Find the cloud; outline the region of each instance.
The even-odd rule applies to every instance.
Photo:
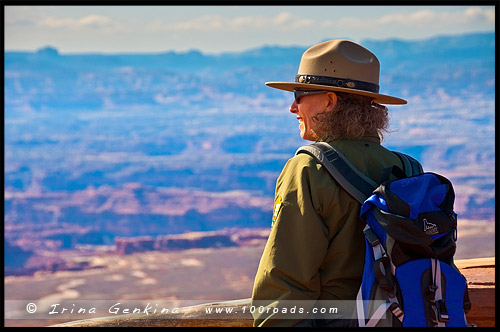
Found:
[[[36,24],[44,15],[44,8],[37,10],[30,6],[6,6],[4,10],[5,25],[20,26],[31,26]]]
[[[147,25],[147,30],[152,31],[157,31],[194,32],[199,31],[204,32],[208,31],[212,32],[219,31],[241,31],[247,29],[279,29],[285,31],[295,30],[314,25],[314,20],[306,19],[293,15],[287,12],[282,12],[272,17],[260,16],[239,16],[232,18],[217,15],[204,15],[196,18],[174,23],[166,23],[161,20],[156,20]]]
[[[103,15],[94,14],[90,14],[76,18],[62,16],[50,15],[49,13],[54,11],[56,7],[46,6],[5,6],[5,25],[15,28],[19,27],[28,28],[70,29],[76,30],[81,29],[100,29],[104,31],[123,30],[123,25]]]
[[[376,20],[376,23],[385,25],[394,24],[413,25],[420,26],[429,24],[433,22],[438,14],[430,10],[422,10],[413,13],[409,15],[407,14],[403,14],[397,13],[384,16]]]
[[[369,27],[374,28],[386,28],[387,26],[394,25],[394,27],[403,26],[413,28],[420,28],[432,25],[436,27],[451,27],[459,25],[471,24],[484,26],[489,24],[493,29],[495,21],[495,12],[494,8],[488,8],[470,7],[460,11],[453,12],[447,11],[441,12],[437,12],[430,9],[423,9],[410,14],[401,12],[388,14],[377,18],[367,19],[363,19],[355,17],[344,17],[336,21],[328,20],[322,23],[322,27],[348,27],[362,29]]]
[[[387,15],[377,20],[377,23],[384,24],[388,24],[397,23],[412,26],[424,26],[424,25],[437,23],[441,25],[454,25],[458,23],[467,24],[483,22],[494,23],[495,20],[494,9],[482,9],[478,7],[470,7],[460,12],[447,12],[437,13],[430,10],[422,10],[409,15],[405,14],[397,14]]]
[[[120,24],[114,22],[109,18],[105,16],[92,14],[77,19],[71,18],[60,18],[52,16],[47,17],[38,22],[39,27],[58,28],[81,29],[83,28],[102,29],[113,29],[120,28]]]
[[[87,15],[89,16],[82,17],[79,21],[79,23],[83,26],[94,26],[96,27],[107,26],[113,23],[112,22],[108,17],[97,15]]]

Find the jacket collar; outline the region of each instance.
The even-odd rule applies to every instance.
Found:
[[[337,141],[366,141],[374,143],[381,144],[381,141],[379,136],[377,132],[369,132],[371,133],[366,133],[362,138],[358,139],[341,139]],[[335,140],[327,143],[332,143],[338,140]]]

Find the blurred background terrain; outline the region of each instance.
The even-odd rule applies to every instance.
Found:
[[[5,299],[39,299],[72,290],[68,298],[107,298],[230,299],[250,297],[253,279],[271,222],[275,181],[285,163],[304,142],[300,138],[295,117],[288,112],[292,94],[265,87],[264,81],[293,81],[301,55],[307,47],[266,46],[247,51],[209,55],[197,51],[142,54],[63,54],[50,45],[33,52],[5,51],[4,177]],[[381,62],[381,93],[407,98],[408,106],[389,106],[392,130],[382,142],[386,147],[411,154],[422,162],[425,170],[442,174],[451,179],[455,187],[459,235],[457,258],[494,256],[495,174],[495,84],[494,33],[475,33],[408,41],[396,39],[365,40],[360,43],[374,52]]]

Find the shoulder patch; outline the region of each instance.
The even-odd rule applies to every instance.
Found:
[[[282,200],[281,196],[278,195],[275,200],[274,205],[271,228],[273,226],[278,216],[282,206]]]

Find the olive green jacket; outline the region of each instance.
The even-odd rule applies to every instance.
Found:
[[[325,168],[308,154],[299,154],[288,160],[277,181],[273,217],[273,225],[256,274],[252,297],[254,326],[292,326],[300,322],[304,317],[290,319],[289,315],[285,318],[272,310],[280,304],[294,301],[310,308],[303,308],[306,313],[317,300],[355,300],[361,282],[364,260],[365,245],[363,232],[364,224],[359,218],[360,204],[338,185]],[[393,165],[403,166],[398,156],[381,146],[379,137],[375,134],[359,140],[336,140],[329,143],[343,153],[348,160],[362,172],[378,183],[383,169]]]

